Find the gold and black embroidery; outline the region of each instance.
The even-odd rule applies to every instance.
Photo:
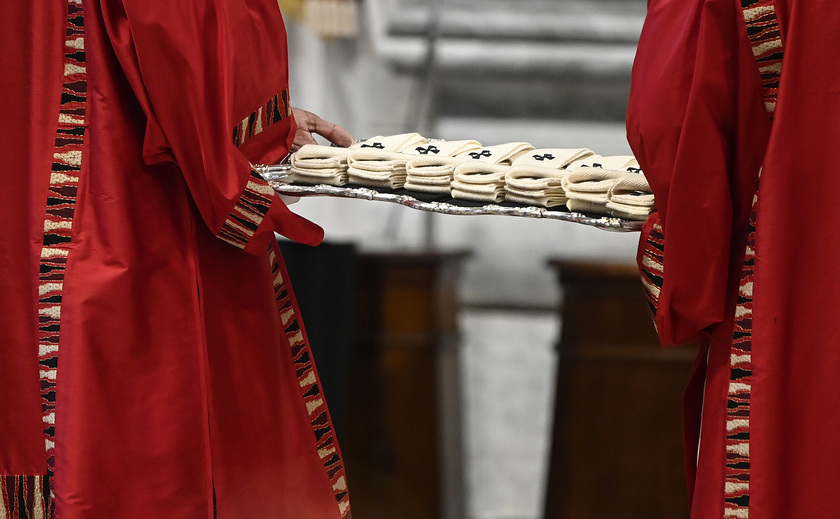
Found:
[[[84,44],[84,21],[81,0],[68,0],[67,22],[65,28],[64,62],[57,132],[49,184],[40,261],[38,314],[39,322],[38,340],[43,419],[45,430],[45,445],[47,461],[47,475],[42,479],[24,475],[18,482],[18,489],[40,486],[43,497],[37,497],[42,503],[33,503],[32,510],[42,509],[45,517],[53,517],[55,507],[52,477],[54,469],[55,447],[56,380],[58,371],[61,310],[66,263],[68,255],[81,171],[85,125],[87,79]],[[28,492],[34,496],[39,492]]]
[[[642,249],[641,264],[642,281],[648,303],[654,317],[656,318],[660,294],[663,285],[664,275],[664,235],[662,225],[658,220],[652,227],[645,243]]]
[[[283,277],[283,270],[279,263],[274,246],[269,247],[269,259],[271,263],[275,289],[275,295],[282,325],[290,348],[302,397],[307,410],[315,439],[317,451],[330,482],[341,516],[350,518],[350,506],[344,466],[335,437],[325,400],[320,388],[320,384],[309,345],[306,340]]]
[[[48,517],[44,491],[44,476],[34,476],[0,476],[0,517],[11,519],[43,519],[54,516],[54,508]]]
[[[750,509],[750,442],[751,438],[750,425],[751,396],[753,380],[752,343],[753,311],[753,287],[755,268],[758,186],[753,198],[748,227],[748,235],[735,312],[733,338],[730,353],[730,375],[726,421],[725,518],[748,518]],[[783,43],[773,0],[741,0],[748,35],[761,79],[765,109],[772,121],[775,112],[782,69]]]
[[[774,0],[741,0],[744,16],[747,26],[748,35],[761,76],[764,102],[766,110],[772,117],[775,112],[784,51]]]
[[[55,495],[53,487],[55,448],[56,383],[58,371],[60,326],[65,271],[71,236],[82,167],[87,93],[87,81],[84,42],[84,20],[81,0],[67,0],[62,79],[58,121],[49,180],[39,265],[38,294],[38,356],[47,467],[46,475],[0,476],[0,517],[28,519],[52,519],[55,515]]]
[[[269,209],[274,195],[274,190],[256,171],[252,170],[245,188],[233,210],[228,216],[218,234],[219,238],[239,248],[245,248],[253,237]]]
[[[291,116],[291,109],[288,90],[285,90],[280,93],[276,94],[257,110],[241,121],[233,130],[233,142],[237,147],[241,146],[267,129],[273,124]]]

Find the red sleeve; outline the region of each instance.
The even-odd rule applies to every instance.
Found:
[[[147,116],[143,155],[147,163],[173,162],[181,172],[202,219],[218,237],[249,252],[263,252],[276,231],[296,241],[314,245],[320,242],[324,234],[320,227],[292,213],[253,168],[252,163],[277,161],[286,154],[294,135],[295,125],[289,109],[285,30],[276,2],[248,0],[183,0],[175,2],[160,0],[116,0],[102,4],[108,30],[120,63]]]
[[[638,258],[645,283],[655,296],[651,302],[656,304],[655,317],[661,341],[665,346],[693,341],[703,329],[723,320],[732,255],[732,242],[745,224],[769,126],[761,104],[759,78],[747,41],[739,4],[730,0],[651,0],[634,66],[627,120],[628,140],[649,181],[656,198],[658,210],[643,231]]]

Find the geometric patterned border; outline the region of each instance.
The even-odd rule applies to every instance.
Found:
[[[753,287],[755,260],[755,204],[758,195],[756,191],[753,201],[753,209],[749,222],[747,243],[743,267],[738,292],[732,344],[730,352],[730,377],[726,418],[725,516],[723,517],[745,519],[749,517],[750,479],[750,405],[753,373],[752,362],[752,333]]]
[[[756,62],[761,76],[765,108],[772,118],[775,111],[782,68],[782,63],[784,51],[779,24],[774,5],[774,0],[741,0],[744,17],[746,22],[748,35]]]
[[[46,519],[46,509],[42,476],[0,476],[0,519]]]
[[[663,285],[664,275],[664,234],[661,224],[658,220],[652,227],[649,233],[642,252],[641,259],[641,268],[642,280],[646,297],[654,318],[656,317],[660,293]]]
[[[47,517],[53,517],[55,504],[52,476],[54,468],[56,383],[58,370],[59,340],[64,278],[82,164],[86,102],[86,71],[84,47],[84,26],[81,0],[68,0],[61,99],[58,118],[58,126],[49,185],[40,262],[38,311],[39,315],[39,328],[38,339],[43,421],[45,429],[45,446],[47,461],[47,474],[42,484],[47,495]]]
[[[222,227],[218,232],[217,237],[239,248],[245,248],[254,235],[269,209],[275,193],[273,188],[253,168],[245,188],[233,209],[226,219]]]
[[[282,324],[289,343],[302,397],[309,415],[316,441],[318,453],[332,486],[341,516],[347,519],[351,518],[349,498],[343,462],[336,443],[335,436],[320,386],[309,345],[305,339],[296,313],[283,278],[283,274],[273,244],[269,248],[269,259],[271,263],[275,289],[275,294]]]
[[[291,110],[288,90],[285,90],[280,93],[275,95],[256,111],[245,118],[233,129],[233,143],[238,147],[261,133],[273,124],[291,115]]]
[[[730,353],[730,375],[726,421],[726,453],[724,507],[724,518],[748,519],[750,510],[750,442],[751,438],[750,425],[751,397],[753,380],[752,345],[753,305],[753,287],[755,270],[757,205],[759,190],[756,186],[748,226],[748,235],[737,299],[732,343]],[[773,0],[740,0],[751,46],[761,79],[763,103],[772,122],[776,110],[784,53],[784,47]]]

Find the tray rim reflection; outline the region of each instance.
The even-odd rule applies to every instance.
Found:
[[[543,207],[531,206],[503,206],[496,204],[489,204],[474,207],[457,205],[445,202],[424,202],[406,194],[384,193],[371,188],[354,186],[342,187],[323,184],[314,185],[293,183],[289,164],[276,165],[259,165],[254,167],[268,182],[275,191],[283,195],[296,196],[325,196],[379,201],[397,204],[413,209],[441,214],[478,216],[483,215],[499,215],[572,222],[608,231],[623,232],[639,232],[644,225],[644,221],[624,219],[606,215],[595,215],[569,211],[551,210]]]

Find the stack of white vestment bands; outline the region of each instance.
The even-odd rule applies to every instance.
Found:
[[[550,207],[563,206],[568,199],[562,186],[562,179],[569,174],[568,166],[586,157],[594,155],[592,151],[586,148],[567,149],[559,148],[545,148],[532,150],[519,156],[512,164],[505,176],[505,200],[512,202],[528,205]]]
[[[460,164],[470,160],[470,153],[479,151],[482,147],[478,141],[472,140],[459,140],[455,141],[431,141],[418,157],[412,157],[406,164],[407,179],[404,187],[409,190],[428,193],[445,194],[449,196],[455,168]]]
[[[349,183],[381,188],[392,189],[402,188],[406,181],[406,164],[412,157],[420,154],[428,146],[428,140],[417,133],[409,133],[387,137],[379,137],[369,140],[362,144],[348,156],[348,177]]]
[[[295,182],[305,184],[326,184],[335,186],[356,185],[381,189],[404,189],[421,193],[445,195],[455,199],[489,203],[507,202],[554,209],[565,205],[571,211],[612,216],[628,219],[645,220],[655,209],[655,199],[635,157],[629,156],[601,156],[587,148],[537,148],[526,142],[512,142],[485,147],[476,140],[429,140],[414,132],[390,136],[377,136],[347,148],[315,145],[306,145],[293,155],[291,171]]]
[[[566,205],[570,211],[611,215],[634,219],[645,219],[654,209],[653,195],[636,159],[631,156],[611,156],[605,157],[593,155],[578,163],[562,181],[568,199]]]
[[[407,133],[398,135],[373,137],[363,142],[358,142],[347,148],[309,144],[303,146],[291,156],[291,171],[295,182],[307,184],[324,184],[336,186],[351,184],[369,185],[373,187],[401,187],[405,182],[405,162],[414,155],[420,154],[419,150],[429,142],[417,133]]]
[[[306,184],[325,184],[335,186],[345,186],[348,182],[348,174],[347,157],[352,150],[358,148],[359,144],[355,144],[349,148],[307,144],[301,147],[291,158],[291,173],[295,182]]]
[[[451,197],[460,199],[495,203],[503,201],[505,197],[505,176],[512,162],[522,154],[534,149],[532,145],[522,142],[514,142],[487,147],[483,147],[468,154],[470,159],[456,166],[454,171],[451,186]]]

